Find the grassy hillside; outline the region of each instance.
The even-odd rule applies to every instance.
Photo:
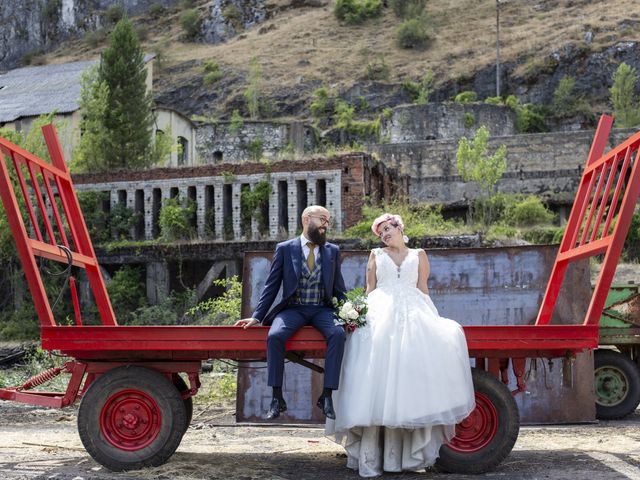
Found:
[[[302,85],[326,85],[338,91],[350,86],[363,77],[367,64],[383,58],[390,71],[388,82],[397,82],[419,78],[428,69],[434,70],[437,83],[474,76],[474,72],[495,63],[495,42],[496,2],[487,0],[431,0],[426,4],[434,40],[424,51],[402,50],[395,45],[396,30],[400,22],[390,8],[385,8],[381,17],[357,26],[341,24],[333,14],[333,0],[326,7],[285,8],[291,2],[283,0],[269,0],[270,7],[284,9],[265,22],[223,44],[213,45],[183,42],[179,24],[180,10],[173,10],[159,18],[137,18],[136,23],[148,33],[143,43],[147,51],[160,51],[167,57],[166,68],[156,72],[156,89],[162,91],[203,75],[201,63],[212,58],[219,63],[223,71],[245,77],[252,57],[256,56],[262,69],[267,94],[277,89],[288,88],[293,90]],[[501,55],[503,61],[518,62],[517,74],[544,67],[544,58],[565,45],[571,43],[596,51],[622,40],[640,40],[637,3],[630,0],[584,1],[576,0],[538,1],[510,0],[501,5]],[[54,63],[96,57],[104,45],[93,47],[85,40],[76,40],[48,55],[46,61]],[[593,32],[593,42],[586,45],[585,32]],[[240,82],[235,82],[236,94],[246,86]],[[204,11],[207,3],[202,3],[199,8]]]

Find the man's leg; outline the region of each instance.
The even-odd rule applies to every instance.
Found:
[[[268,386],[278,388],[282,388],[285,354],[285,343],[294,333],[304,326],[307,321],[296,307],[283,310],[275,317],[268,334],[267,341]]]
[[[318,311],[314,315],[311,320],[311,324],[322,333],[326,340],[327,344],[326,356],[325,357],[324,395],[338,388],[342,360],[346,335],[343,327],[334,325],[334,317],[333,310],[327,307],[318,307]]]

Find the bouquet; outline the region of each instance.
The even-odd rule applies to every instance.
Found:
[[[346,299],[338,301],[336,297],[332,298],[335,309],[334,315],[335,315],[334,321],[335,325],[342,325],[348,333],[355,331],[358,328],[366,325],[367,303],[365,292],[363,288],[357,288],[345,293]]]

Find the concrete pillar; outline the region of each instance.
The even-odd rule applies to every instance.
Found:
[[[169,270],[166,262],[149,262],[147,265],[146,279],[147,297],[148,300],[151,305],[156,305],[166,298],[169,294]]]
[[[118,197],[118,190],[116,189],[110,191],[110,203],[111,209],[112,209],[117,206],[119,198]]]
[[[309,175],[307,179],[307,206],[314,205],[316,202],[316,181],[317,179],[315,175]]]
[[[196,185],[196,215],[197,233],[199,238],[204,240],[205,236],[205,223],[206,219],[205,216],[206,212],[205,199],[205,185]]]
[[[188,186],[184,185],[178,187],[179,193],[179,197],[181,205],[186,206],[187,204],[188,196],[187,192],[188,188]]]
[[[214,184],[214,225],[215,231],[214,240],[221,240],[223,237],[224,222],[223,215],[223,184],[218,182]]]
[[[269,239],[277,239],[278,235],[278,181],[272,177],[271,182],[271,192],[269,198]]]
[[[339,174],[333,174],[331,177],[326,179],[327,197],[327,207],[334,221],[334,230],[338,233],[342,232],[342,219],[341,196],[341,178]]]
[[[289,178],[287,186],[288,212],[288,233],[290,238],[293,238],[296,234],[298,218],[297,211],[297,196],[296,183],[293,178]]]
[[[144,232],[145,240],[149,240],[153,239],[153,187],[144,187]]]
[[[237,181],[232,184],[232,220],[233,232],[234,240],[239,240],[241,237],[240,213],[241,203],[241,183]]]
[[[126,190],[127,196],[126,207],[132,211],[135,216],[135,202],[136,190],[130,188]],[[136,230],[135,225],[130,228],[129,233],[129,238],[133,240],[137,240],[136,237]]]
[[[247,236],[248,241],[249,240],[257,240],[259,237],[259,226],[258,221],[256,217],[255,212],[252,212],[251,223],[251,230]],[[256,187],[257,182],[254,182],[250,184],[251,191],[252,190],[253,191]]]

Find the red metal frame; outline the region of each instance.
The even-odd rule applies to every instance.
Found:
[[[169,377],[180,372],[187,372],[191,383],[187,396],[196,393],[199,386],[198,373],[201,360],[209,358],[265,359],[267,328],[256,327],[246,330],[236,327],[118,326],[106,290],[96,258],[54,127],[49,124],[43,130],[53,165],[49,164],[0,137],[0,192],[42,326],[42,347],[48,350],[58,350],[76,359],[65,366],[65,372],[73,374],[65,394],[27,391],[23,388],[0,389],[0,398],[49,406],[66,406],[73,402],[97,376],[120,365],[134,363],[158,370]],[[603,152],[612,122],[611,117],[602,116],[535,326],[469,326],[464,328],[471,356],[478,360],[478,365],[506,381],[509,358],[519,387],[513,393],[524,390],[524,362],[527,357],[559,357],[598,347],[598,322],[640,190],[637,156],[640,145],[640,132],[604,156]],[[41,256],[65,263],[67,259],[57,242],[71,251],[73,264],[86,269],[102,321],[101,326],[83,326],[78,306],[74,298],[76,326],[60,326],[56,324],[34,257]],[[575,260],[605,252],[605,258],[585,321],[580,325],[548,325],[568,264]],[[287,343],[287,349],[303,352],[305,357],[323,356],[325,342],[320,333],[306,326]],[[20,188],[24,202],[24,215],[12,187],[15,182]],[[48,200],[57,232],[47,214],[43,194]],[[63,212],[58,209],[51,181],[55,184]],[[29,219],[33,236],[28,235],[23,216]],[[31,191],[24,178],[23,167],[29,172]],[[9,175],[7,157],[14,168],[15,178]],[[44,180],[44,192],[39,182],[38,175]],[[35,194],[37,209],[31,199],[31,193]],[[45,225],[43,236],[38,219]]]
[[[46,291],[36,264],[36,255],[67,264],[68,259],[61,247],[70,250],[73,266],[85,268],[103,325],[117,325],[113,311],[88,232],[54,126],[47,125],[42,129],[52,162],[52,165],[0,137],[0,194],[40,321],[43,327],[56,325]],[[14,189],[12,177],[19,186],[34,238],[28,233]],[[47,200],[57,227],[54,231],[43,195]],[[48,240],[44,240],[38,219],[44,224]],[[28,171],[31,184],[27,185],[22,168]],[[9,172],[7,157],[11,161],[13,177]],[[51,186],[52,179],[56,187],[57,197]],[[64,228],[68,226],[71,243]],[[58,208],[57,198],[59,200],[63,211]],[[35,196],[37,208],[32,203]]]
[[[604,259],[583,325],[597,325],[599,321],[626,237],[637,200],[640,193],[639,165],[640,147],[640,131],[606,154],[603,154],[613,121],[612,117],[603,114],[600,120],[571,212],[535,325],[548,325],[569,264],[580,259],[604,254]]]

